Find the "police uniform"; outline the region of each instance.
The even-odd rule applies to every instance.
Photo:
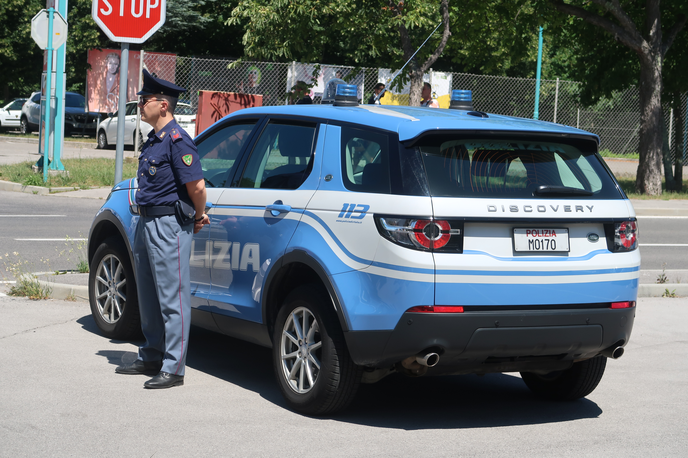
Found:
[[[191,316],[189,263],[193,233],[193,205],[185,184],[203,178],[202,170],[196,148],[190,136],[172,119],[167,125],[157,132],[151,131],[139,157],[137,202],[140,214],[135,233],[134,254],[141,325],[145,340],[139,351],[137,373],[144,373],[143,368],[153,372],[159,367],[161,372],[178,376],[184,376]],[[166,81],[154,78],[144,70],[144,86],[139,95],[165,94],[177,97],[184,89]],[[176,201],[183,201],[191,212],[188,222],[182,222],[175,213]]]

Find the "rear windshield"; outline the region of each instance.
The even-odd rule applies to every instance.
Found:
[[[589,141],[574,141],[567,143],[541,141],[477,138],[456,140],[436,138],[418,142],[415,147],[420,153],[426,170],[431,196],[461,197],[556,198],[572,198],[617,199],[622,197],[615,184],[595,153],[596,145]]]

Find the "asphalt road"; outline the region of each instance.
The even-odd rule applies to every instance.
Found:
[[[152,391],[142,389],[146,377],[121,375],[114,373],[115,365],[135,358],[135,344],[109,340],[98,335],[86,303],[0,297],[0,381],[0,456],[146,456],[192,457],[219,456],[345,457],[434,456],[612,457],[685,456],[688,445],[688,421],[684,415],[688,399],[688,341],[684,324],[688,321],[688,299],[640,298],[633,334],[622,359],[608,361],[606,373],[597,389],[588,398],[570,403],[556,403],[535,399],[516,374],[409,379],[393,375],[374,385],[364,385],[351,409],[331,418],[307,418],[286,409],[273,376],[269,350],[193,328],[184,387]]]
[[[68,253],[70,249],[78,248],[79,243],[86,247],[84,240],[88,237],[90,227],[94,216],[105,200],[71,198],[54,195],[43,196],[16,192],[0,191],[0,256],[6,261],[5,254],[9,254],[10,263],[27,262],[24,272],[40,272],[75,269],[78,261],[76,252]],[[0,268],[4,265],[0,260]],[[13,256],[14,251],[19,255]]]

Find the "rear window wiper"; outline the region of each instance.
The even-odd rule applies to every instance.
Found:
[[[587,190],[562,186],[540,185],[533,193],[533,195],[544,195],[548,196],[565,195],[592,196],[593,192]]]

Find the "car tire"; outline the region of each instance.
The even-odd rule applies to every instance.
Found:
[[[97,148],[100,149],[107,149],[109,145],[108,146],[107,136],[104,130],[100,130],[98,133],[97,138]]]
[[[343,334],[330,299],[322,289],[315,285],[306,285],[297,288],[288,295],[277,315],[273,335],[273,364],[277,381],[289,407],[298,412],[308,415],[317,415],[330,414],[343,409],[349,405],[354,398],[359,386],[362,374],[362,368],[354,364],[350,357]],[[303,331],[304,323],[307,330]]]
[[[97,249],[90,263],[89,284],[89,299],[92,314],[97,326],[103,335],[109,338],[120,340],[133,340],[141,337],[141,328],[135,277],[127,250],[121,240],[112,237],[105,240]]]
[[[598,356],[591,359],[575,363],[569,369],[542,375],[534,373],[522,372],[521,377],[530,390],[540,396],[548,399],[562,401],[572,401],[585,397],[595,389],[601,380],[605,370],[607,357]]]
[[[20,121],[20,130],[21,134],[27,134],[31,133],[31,128],[26,117],[22,117]]]

